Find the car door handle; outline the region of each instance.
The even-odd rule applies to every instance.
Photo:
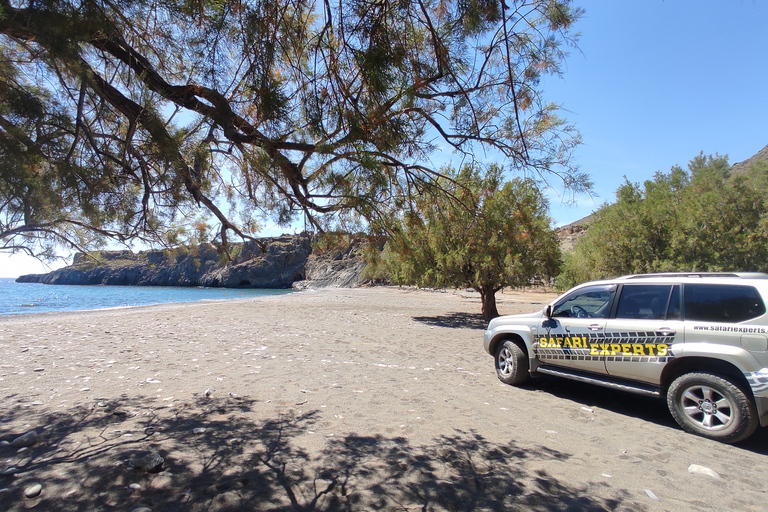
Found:
[[[587,327],[587,328],[592,331],[597,331],[603,329],[603,325],[601,324],[592,324]]]
[[[662,328],[660,329],[655,331],[656,336],[669,337],[674,337],[676,333],[675,331],[669,328]]]

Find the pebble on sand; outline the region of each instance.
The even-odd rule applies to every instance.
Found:
[[[42,491],[42,485],[39,483],[35,483],[25,488],[24,493],[25,497],[30,498],[34,498],[40,495]]]

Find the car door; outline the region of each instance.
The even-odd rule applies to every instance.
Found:
[[[600,347],[600,353],[605,357],[607,372],[611,376],[649,383],[655,385],[659,384],[663,368],[674,356],[674,345],[684,342],[684,327],[681,317],[681,307],[680,286],[669,284],[623,284],[620,289],[614,316],[607,322],[605,343]]]
[[[553,305],[551,317],[540,320],[537,330],[537,342],[534,347],[537,357],[542,363],[599,374],[606,374],[604,359],[593,347],[599,346],[604,336],[606,322],[617,285],[598,285],[581,288],[569,294]]]

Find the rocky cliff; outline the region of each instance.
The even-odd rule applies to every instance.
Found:
[[[230,253],[231,261],[210,244],[159,251],[147,251],[136,253],[128,251],[103,251],[87,256],[83,254],[76,255],[72,265],[46,274],[35,274],[18,277],[17,282],[36,282],[48,284],[94,285],[189,286],[240,288],[287,288],[299,283],[296,288],[341,287],[353,287],[362,285],[361,273],[364,263],[357,258],[354,252],[321,256],[312,254],[311,236],[305,234],[261,239],[264,249],[254,242],[233,244]]]

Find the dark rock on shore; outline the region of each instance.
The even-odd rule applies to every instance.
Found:
[[[307,278],[307,264],[312,252],[311,235],[301,234],[262,239],[265,251],[255,242],[233,244],[230,250],[231,261],[211,244],[160,251],[147,251],[136,253],[128,251],[103,251],[89,256],[82,254],[76,255],[71,266],[56,270],[46,274],[32,274],[19,277],[17,282],[32,282],[48,284],[93,285],[189,286],[240,288],[286,288]],[[337,270],[345,274],[343,281],[324,274],[325,286],[359,286],[360,263],[355,259],[352,266],[358,270],[356,279],[349,276],[344,264]],[[307,284],[304,288],[314,287]]]

